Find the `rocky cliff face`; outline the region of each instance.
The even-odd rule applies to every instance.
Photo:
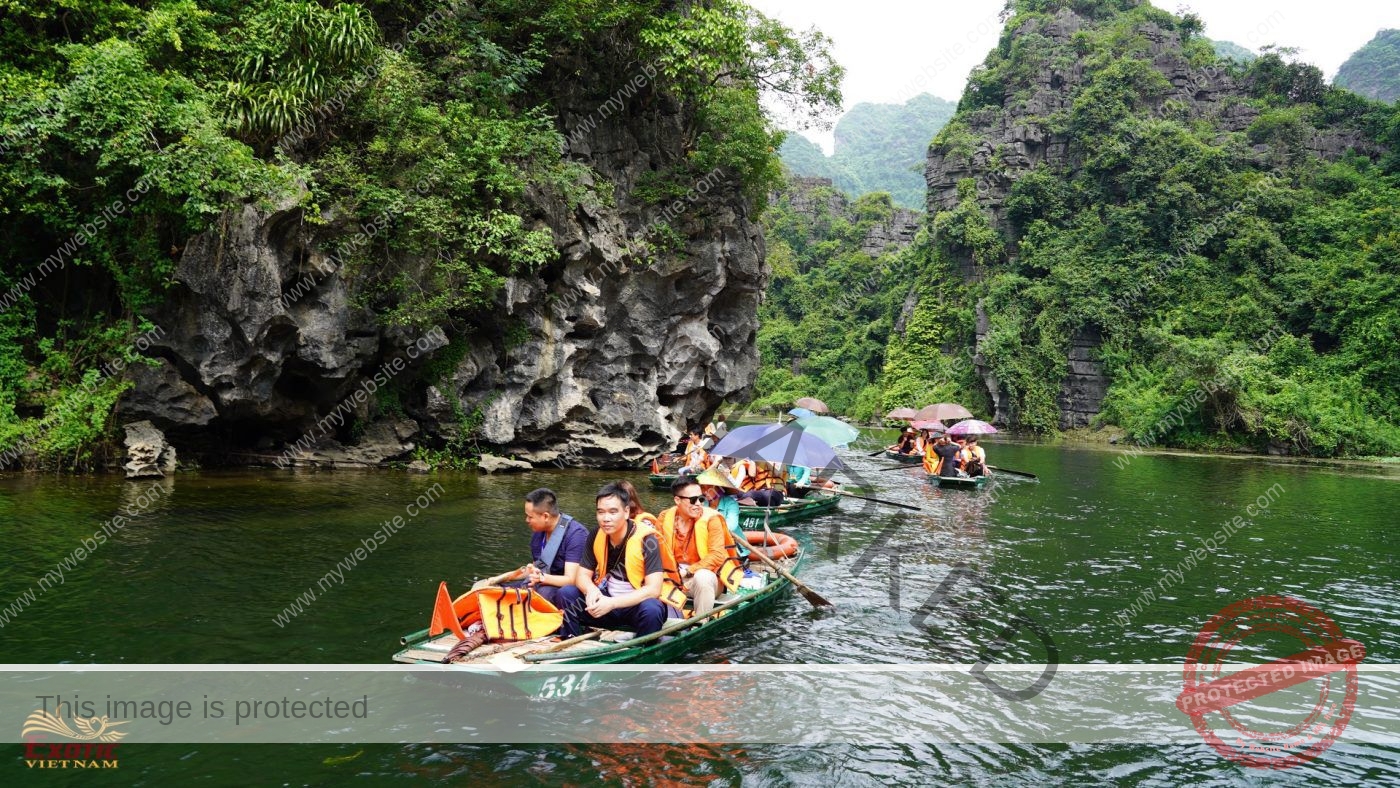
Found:
[[[1083,63],[1072,57],[1047,58],[1042,68],[1033,69],[1026,83],[1009,86],[1000,106],[988,106],[960,114],[953,122],[964,127],[957,144],[931,145],[925,169],[930,219],[959,205],[958,182],[969,179],[975,180],[978,204],[1007,241],[1007,256],[1016,259],[1016,229],[1007,219],[1006,202],[1016,181],[1038,166],[1068,176],[1078,172],[1088,151],[1076,149],[1068,135],[1055,132],[1053,118],[1066,116],[1086,79]],[[1248,130],[1261,113],[1245,101],[1247,91],[1222,65],[1193,66],[1185,53],[1179,33],[1146,22],[1135,31],[1147,44],[1151,65],[1171,86],[1154,100],[1154,116],[1210,123],[1221,135]],[[1098,413],[1110,383],[1095,355],[1100,339],[1095,330],[1077,332],[1072,338],[1058,399],[1061,429],[1084,426]],[[1093,23],[1066,7],[1052,16],[1032,17],[1011,33],[1013,40],[1035,38],[1042,52],[1073,53],[1075,34]],[[1301,153],[1333,161],[1353,150],[1375,155],[1379,148],[1357,131],[1322,128],[1303,141]],[[979,364],[978,370],[995,404],[1008,399],[990,370]],[[986,272],[968,256],[957,261],[966,281],[981,280]],[[1266,144],[1253,146],[1253,154],[1264,169],[1278,152]],[[978,345],[985,335],[985,319],[978,322]],[[997,418],[1004,420],[1010,416],[999,404]]]
[[[388,327],[354,300],[353,285],[324,253],[326,237],[291,206],[264,212],[250,206],[225,216],[219,227],[189,241],[166,303],[150,317],[167,332],[154,351],[160,366],[133,371],[134,388],[118,407],[122,423],[150,419],[181,449],[192,448],[206,461],[264,459],[293,464],[369,464],[408,457],[417,444],[440,445],[458,435],[473,412],[479,411],[478,439],[489,448],[539,462],[601,467],[634,466],[710,415],[722,399],[745,392],[757,373],[756,308],[766,280],[763,239],[736,184],[718,171],[699,181],[679,204],[666,208],[639,204],[631,195],[643,174],[683,160],[683,111],[647,86],[629,97],[622,111],[600,112],[612,81],[622,83],[634,75],[598,73],[598,64],[558,63],[554,99],[559,128],[569,142],[565,155],[590,167],[614,189],[614,206],[571,209],[540,192],[529,196],[529,222],[552,231],[559,259],[538,277],[509,279],[497,302],[495,338],[455,335],[449,330],[412,331]],[[639,242],[653,221],[665,221],[682,241],[674,251],[649,254]],[[384,415],[374,398],[387,384],[399,391],[402,414]],[[427,374],[428,364],[465,343],[460,359],[446,374]],[[327,214],[334,232],[354,233]],[[587,65],[595,79],[571,77]]]
[[[849,197],[834,187],[833,180],[828,178],[795,176],[789,179],[785,195],[792,210],[818,222],[822,216],[839,216],[855,224],[856,218]],[[861,242],[861,251],[873,257],[878,257],[888,251],[908,246],[916,235],[922,216],[916,211],[895,206],[887,220],[872,223]],[[779,199],[775,194],[771,199]]]

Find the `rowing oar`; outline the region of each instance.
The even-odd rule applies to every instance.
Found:
[[[920,507],[873,497],[855,494],[844,490],[827,488],[798,486],[794,485],[799,489],[813,490],[838,494],[845,496],[874,502],[886,505],[904,508],[916,511],[923,511]]]
[[[478,581],[472,585],[470,590],[473,591],[483,588],[498,585],[498,584],[515,578],[517,574],[521,573],[522,569],[516,569],[493,577]]]
[[[887,472],[897,470],[904,470],[913,469],[921,467],[921,464],[911,464],[890,467],[879,469],[874,472]]]
[[[742,533],[733,533],[735,541],[750,551],[750,555],[756,555],[771,568],[794,585],[801,595],[815,607],[825,607],[834,608],[834,605],[804,584],[789,572],[780,566],[764,552],[750,544]]]
[[[1038,481],[1038,477],[1035,474],[1013,470],[995,466],[987,465],[988,469],[1016,476],[1032,479]]]

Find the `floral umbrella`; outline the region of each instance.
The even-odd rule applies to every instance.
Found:
[[[971,419],[960,422],[947,429],[948,434],[957,436],[964,435],[978,435],[993,434],[999,432],[996,428],[990,424],[982,421]]]

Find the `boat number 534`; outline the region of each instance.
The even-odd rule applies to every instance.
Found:
[[[581,675],[575,674],[565,674],[546,678],[536,696],[543,699],[564,698],[575,692],[584,690],[589,682],[590,674],[585,673]]]

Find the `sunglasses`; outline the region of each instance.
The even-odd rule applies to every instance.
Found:
[[[695,496],[676,496],[677,500],[682,501],[687,501],[694,505],[702,504],[706,499],[704,495],[697,495]]]

